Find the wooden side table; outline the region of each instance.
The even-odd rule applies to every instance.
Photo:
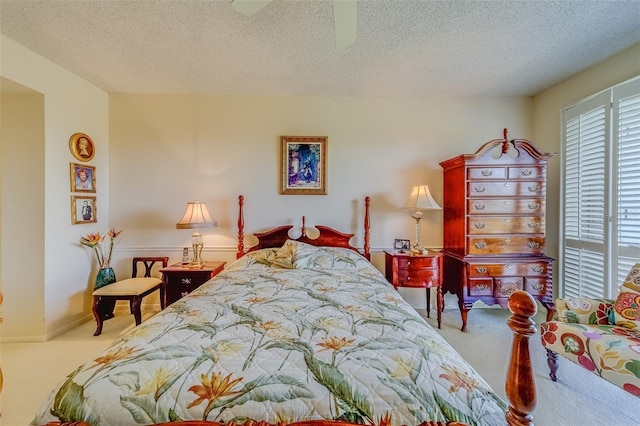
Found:
[[[177,263],[160,270],[163,276],[164,296],[165,297],[164,306],[168,306],[185,296],[222,271],[226,262],[213,261],[206,263],[204,267],[196,269]]]
[[[427,289],[426,293],[427,309],[427,317],[430,317],[430,288],[437,287],[437,316],[438,328],[441,328],[441,318],[444,304],[444,300],[441,287],[442,279],[442,253],[430,250],[425,254],[415,254],[410,251],[385,250],[385,274],[388,281],[397,289],[398,287],[421,288]]]

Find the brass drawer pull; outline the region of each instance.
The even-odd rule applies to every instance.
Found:
[[[480,193],[485,192],[486,188],[483,186],[477,186],[474,188],[475,192],[476,192]]]
[[[540,205],[539,203],[529,203],[528,206],[528,208],[532,210],[536,210],[539,209]]]
[[[505,184],[504,182],[504,187],[508,187],[507,188],[511,186],[512,185],[508,182],[506,182]]]
[[[535,284],[530,286],[535,290],[539,291],[543,289],[543,285],[539,284]]]
[[[507,218],[503,219],[504,222],[507,223],[511,222],[511,218]]]
[[[528,245],[531,248],[538,248],[540,244],[537,242],[529,242]]]
[[[531,185],[527,187],[530,192],[539,192],[540,190],[540,186],[538,185]]]
[[[477,210],[482,210],[487,206],[484,204],[474,204],[474,208]]]
[[[191,284],[191,279],[189,278],[181,278],[182,285],[183,284]]]
[[[544,268],[542,266],[536,265],[532,267],[533,272],[534,272],[538,273],[543,272]]]
[[[475,223],[475,228],[479,229],[483,229],[485,226],[485,224],[481,222],[477,223]]]
[[[483,171],[481,172],[483,176],[491,176],[493,171],[489,169],[485,170],[481,170]]]
[[[532,170],[530,169],[523,169],[525,170],[521,170],[523,171],[521,172],[523,176],[530,176],[532,174]]]
[[[538,228],[541,225],[537,222],[529,222],[528,225],[529,228],[534,229]]]
[[[483,266],[480,266],[475,268],[477,273],[485,273],[487,272],[487,268]]]
[[[511,238],[509,237],[508,237],[504,239],[505,243],[509,243],[511,242]]]
[[[477,242],[476,244],[475,242],[475,247],[479,249],[485,248],[486,247],[486,243],[484,242]]]
[[[513,265],[511,264],[506,264],[505,267],[507,269],[512,269],[513,267]]]
[[[511,200],[505,200],[504,203],[505,205],[509,205],[511,204]]]

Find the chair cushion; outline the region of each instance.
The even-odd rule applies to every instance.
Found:
[[[566,323],[558,321],[549,321],[541,324],[540,330],[541,340],[544,347],[557,353],[629,392],[640,397],[640,330],[634,330],[612,325],[589,325]]]
[[[600,324],[605,325],[609,324],[609,314],[614,302],[612,299],[576,297],[578,298],[560,298],[556,299],[556,318],[563,322],[585,324]]]
[[[93,292],[93,296],[134,296],[139,295],[157,286],[163,282],[160,279],[152,277],[146,277],[142,278],[130,278],[107,285],[98,289]]]

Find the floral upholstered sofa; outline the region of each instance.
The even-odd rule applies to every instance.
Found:
[[[636,396],[640,397],[640,262],[632,268],[621,288],[617,299],[568,298],[555,300],[557,310],[554,320],[540,324],[542,345],[546,348],[550,370],[550,376],[553,381],[557,381],[558,354],[563,356]]]

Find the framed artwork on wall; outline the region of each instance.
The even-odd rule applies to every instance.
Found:
[[[71,196],[72,224],[97,223],[97,215],[96,196]]]
[[[95,185],[95,167],[91,166],[73,163],[70,163],[70,170],[71,192],[87,192],[94,193],[96,192]]]
[[[91,138],[87,135],[83,133],[74,133],[71,137],[69,143],[71,151],[73,155],[78,161],[85,162],[90,161],[94,157],[95,153],[95,147],[93,142]]]
[[[280,194],[327,195],[327,136],[281,136],[281,177]]]

